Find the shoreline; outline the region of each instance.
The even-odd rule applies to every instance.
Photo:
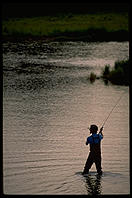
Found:
[[[54,42],[58,41],[63,42],[70,41],[77,42],[75,41],[92,42],[105,42],[116,41],[118,42],[129,41],[129,32],[127,31],[121,31],[109,32],[105,32],[105,34],[101,34],[101,30],[97,30],[95,34],[94,30],[91,34],[88,31],[87,33],[78,35],[78,33],[77,32],[69,34],[61,34],[49,36],[40,36],[24,35],[26,36],[21,35],[17,36],[19,35],[3,36],[2,37],[2,42],[12,42],[29,41],[29,42],[36,41]]]

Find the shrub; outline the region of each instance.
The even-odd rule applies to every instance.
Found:
[[[110,65],[105,65],[105,67],[102,73],[103,77],[107,77],[109,75],[110,71]]]
[[[108,77],[110,81],[114,84],[124,84],[124,75],[123,70],[120,66],[119,68],[115,69],[110,72],[109,77]]]
[[[95,75],[92,71],[90,74],[90,77],[89,78],[91,83],[93,83],[94,82],[96,78],[96,73]]]
[[[121,61],[116,61],[113,69],[110,72],[110,66],[108,65],[106,65],[103,71],[103,73],[102,77],[106,80],[108,80],[114,84],[125,85],[129,85],[129,78],[130,80],[129,73],[129,60],[123,60]]]

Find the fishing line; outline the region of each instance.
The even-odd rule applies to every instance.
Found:
[[[115,108],[121,99],[124,94],[124,92],[117,101],[116,103],[106,118],[103,123],[102,126],[103,127],[110,116],[112,112]]]

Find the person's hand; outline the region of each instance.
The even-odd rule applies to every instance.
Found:
[[[101,133],[103,131],[103,127],[101,127],[100,130]]]

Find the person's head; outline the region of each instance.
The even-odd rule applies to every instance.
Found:
[[[90,131],[90,133],[94,134],[92,133],[96,134],[98,130],[98,127],[95,125],[91,125],[89,129]]]

